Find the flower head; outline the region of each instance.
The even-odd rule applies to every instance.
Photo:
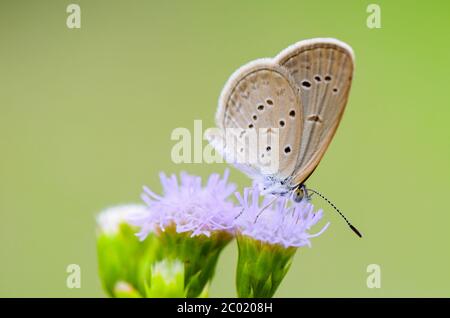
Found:
[[[145,242],[141,242],[136,238],[135,233],[136,229],[128,224],[128,218],[133,217],[137,217],[146,212],[146,206],[137,204],[129,204],[111,207],[100,213],[97,217],[97,251],[100,277],[105,290],[110,296],[117,297],[136,297],[144,295],[145,290],[143,277],[145,273],[146,265],[153,257],[152,251],[155,243],[151,236]]]
[[[309,231],[322,217],[322,209],[314,213],[314,207],[308,200],[303,200],[298,203],[288,197],[266,196],[261,201],[260,194],[257,185],[252,188],[245,188],[243,197],[237,192],[236,196],[241,205],[241,215],[235,221],[235,225],[240,233],[266,243],[281,245],[286,248],[291,247],[312,246],[309,239],[318,236],[324,232],[330,223],[327,223],[317,234],[310,234]]]
[[[99,214],[98,214],[96,219],[97,223],[98,231],[105,234],[110,235],[114,235],[118,233],[121,224],[127,224],[129,218],[138,218],[143,216],[146,212],[146,206],[142,204],[128,204],[124,205],[114,206],[106,209]]]
[[[153,298],[178,298],[185,297],[184,280],[185,271],[183,263],[177,259],[171,260],[165,259],[163,260],[152,264],[149,282],[146,289],[146,297]]]
[[[297,248],[306,245],[310,246],[310,238],[320,235],[328,227],[328,223],[316,234],[309,234],[309,230],[322,218],[322,210],[315,213],[313,205],[306,200],[298,203],[288,197],[270,196],[262,197],[257,185],[252,188],[245,188],[243,198],[238,192],[236,196],[241,205],[241,212],[235,223],[239,253],[237,273],[237,291],[239,297],[272,297],[289,269]]]
[[[212,174],[204,186],[200,177],[182,173],[179,179],[174,175],[168,177],[164,174],[160,175],[163,191],[163,195],[157,195],[145,186],[142,198],[148,207],[145,215],[129,219],[130,223],[140,227],[140,231],[137,235],[143,240],[150,233],[155,232],[153,236],[158,243],[156,252],[158,256],[157,261],[169,263],[179,261],[183,264],[184,288],[184,295],[188,297],[197,297],[207,294],[209,284],[213,277],[218,258],[224,247],[232,240],[234,232],[233,222],[238,211],[234,204],[229,198],[236,188],[234,184],[228,183],[228,170],[226,170],[222,179],[219,174]],[[147,286],[147,295],[153,295],[152,282],[148,282],[151,286]],[[162,290],[161,286],[155,289]]]
[[[158,195],[145,186],[142,198],[147,206],[147,213],[143,216],[130,219],[131,223],[140,227],[141,231],[137,234],[142,240],[150,233],[154,231],[160,230],[164,231],[169,227],[175,226],[177,233],[189,232],[193,236],[205,235],[209,237],[213,231],[231,231],[233,227],[233,223],[236,213],[236,208],[232,201],[229,200],[230,195],[235,191],[236,185],[227,182],[229,171],[226,170],[222,179],[219,174],[212,174],[203,187],[201,177],[192,175],[182,172],[179,181],[176,175],[167,176],[161,172],[160,178],[163,189],[163,195]]]

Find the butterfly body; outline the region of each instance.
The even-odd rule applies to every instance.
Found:
[[[320,162],[337,129],[345,109],[352,81],[354,65],[354,57],[352,49],[346,44],[338,40],[318,38],[299,42],[280,52],[276,57],[255,60],[238,69],[230,78],[221,93],[216,119],[219,134],[209,136],[210,142],[237,167],[257,182],[264,192],[280,195],[294,194],[298,198],[308,196],[304,184]],[[234,137],[233,143],[225,137],[229,130]],[[252,136],[257,136],[254,143],[249,142]],[[251,156],[258,160],[248,160]]]

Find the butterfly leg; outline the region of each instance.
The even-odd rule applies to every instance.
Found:
[[[235,220],[240,217],[243,213],[245,209],[243,208],[235,218],[234,217]]]

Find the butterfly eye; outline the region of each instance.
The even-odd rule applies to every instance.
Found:
[[[302,189],[301,188],[297,188],[294,193],[294,198],[293,198],[295,202],[301,202],[303,200],[304,194]]]
[[[330,75],[326,75],[328,76],[324,76],[326,77],[324,78],[326,82],[332,81],[330,80],[332,79]]]
[[[273,101],[271,99],[267,99],[266,102],[268,105],[273,105]]]

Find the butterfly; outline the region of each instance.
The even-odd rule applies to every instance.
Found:
[[[304,183],[314,171],[325,153],[337,129],[343,115],[349,95],[354,71],[354,54],[352,48],[344,42],[329,38],[317,38],[298,42],[286,48],[273,58],[258,59],[241,67],[229,78],[220,95],[216,116],[217,132],[208,134],[209,142],[230,162],[257,182],[265,193],[280,195],[292,194],[296,201],[300,201],[308,194]],[[250,135],[258,137],[251,147],[248,141]],[[267,162],[277,163],[269,170]],[[261,162],[262,157],[266,159],[265,164]]]

